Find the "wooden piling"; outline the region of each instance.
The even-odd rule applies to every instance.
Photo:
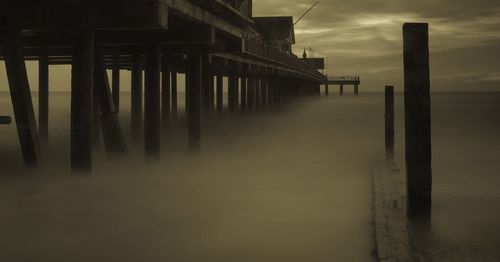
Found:
[[[19,34],[19,31],[3,32],[5,40],[3,48],[4,48],[5,63],[11,96],[19,139],[25,165],[32,168],[37,167],[39,163],[40,153],[40,149],[39,138],[31,95],[22,47]]]
[[[137,141],[141,139],[142,131],[142,99],[143,87],[142,64],[142,57],[140,53],[135,53],[132,58],[131,81],[131,129],[132,139]]]
[[[339,91],[340,89],[340,95],[343,96],[344,92],[344,87],[341,83],[340,87]]]
[[[189,58],[188,67],[189,80],[188,87],[189,99],[188,122],[188,135],[189,151],[192,153],[196,153],[200,151],[201,141],[201,78],[203,66],[203,59],[201,55],[195,54],[190,54],[188,60]]]
[[[112,79],[112,93],[113,101],[115,108],[115,109],[118,113],[120,109],[120,64],[117,57],[113,58]]]
[[[246,109],[247,105],[247,77],[245,76],[241,76],[241,98],[240,96],[241,104],[241,109],[244,110]]]
[[[359,86],[358,85],[354,85],[354,95],[357,96],[359,95]]]
[[[94,110],[98,112],[96,115],[98,118],[98,127],[103,139],[105,149],[108,154],[123,154],[127,152],[126,143],[123,134],[118,116],[118,111],[114,103],[112,92],[106,70],[104,66],[103,56],[99,54],[95,56],[94,67],[94,88],[96,100],[94,106]],[[96,50],[96,54],[100,51]]]
[[[202,69],[202,92],[202,104],[203,112],[207,115],[209,114],[211,110],[210,93],[210,87],[211,87],[210,83],[211,79],[210,79],[212,75],[210,65],[211,61],[211,58],[207,56],[203,56],[203,60],[204,58],[203,65],[205,65]],[[212,81],[213,83],[213,78]]]
[[[329,85],[327,82],[325,85],[325,96],[329,96]]]
[[[223,109],[223,77],[221,74],[217,74],[216,79],[216,108],[218,112],[221,112]]]
[[[49,130],[48,131],[49,107],[49,60],[47,55],[42,55],[39,59],[39,132],[40,140],[42,144],[46,144],[48,140],[48,136]]]
[[[178,108],[178,88],[177,73],[175,69],[176,68],[172,68],[171,77],[171,98],[172,110],[172,114],[175,118],[177,116]]]
[[[89,29],[74,30],[74,42],[73,46],[71,94],[71,166],[73,171],[77,171],[90,172],[92,168],[92,147],[93,91],[94,49],[94,31]]]
[[[237,82],[238,80],[236,76],[232,73],[230,73],[228,83],[228,103],[229,111],[233,112],[235,110],[236,106],[236,99],[237,93],[236,89],[238,88],[238,84]]]
[[[144,111],[144,141],[146,158],[155,159],[159,158],[160,154],[160,114],[161,116],[160,103],[161,101],[160,86],[161,58],[160,43],[151,43],[145,47],[145,70]]]
[[[394,161],[394,138],[395,134],[394,127],[394,86],[386,86],[385,89],[385,139],[386,161]]]
[[[165,58],[162,63],[161,89],[161,108],[162,122],[163,126],[168,126],[169,121],[172,107],[171,98],[171,73],[170,66],[167,62]]]
[[[409,217],[417,217],[430,218],[431,214],[431,201],[432,179],[431,156],[431,136],[430,89],[429,53],[428,36],[428,25],[421,23],[408,23],[403,26],[404,52],[405,109],[406,158],[407,176],[407,198],[408,202],[407,209]]]
[[[248,78],[247,95],[247,109],[251,110],[252,109],[255,107],[255,102],[256,84],[257,81],[254,75],[250,75]]]

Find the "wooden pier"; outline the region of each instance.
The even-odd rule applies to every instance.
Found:
[[[291,45],[295,43],[292,17],[276,17],[256,18],[252,16],[252,0],[150,0],[146,1],[118,0],[72,0],[34,1],[0,0],[0,59],[5,60],[20,143],[26,165],[36,167],[40,159],[40,141],[46,142],[50,131],[48,126],[50,93],[49,79],[50,65],[71,65],[71,168],[76,171],[91,171],[93,141],[101,128],[107,153],[127,152],[117,115],[120,110],[120,70],[131,70],[131,101],[132,135],[135,141],[143,141],[145,154],[148,159],[157,159],[160,154],[161,125],[178,114],[177,73],[186,73],[186,100],[189,134],[189,146],[194,153],[200,149],[201,120],[209,111],[223,111],[222,78],[229,77],[229,110],[249,110],[286,101],[288,97],[320,94],[320,85],[328,80],[314,67],[291,53]],[[39,61],[40,113],[37,126],[25,64],[27,60]],[[263,31],[258,25],[262,20],[276,29]],[[112,70],[111,82],[107,77],[106,70]]]
[[[330,85],[335,85],[339,86],[339,94],[342,96],[344,93],[344,86],[348,85],[352,85],[354,89],[354,95],[359,95],[359,85],[361,84],[360,77],[358,76],[329,76],[327,81],[325,84],[325,94],[327,95],[329,94],[329,90],[328,90]]]

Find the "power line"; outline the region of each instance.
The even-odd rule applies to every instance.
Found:
[[[295,25],[307,14],[320,2],[318,1],[316,1],[301,17],[293,24]]]

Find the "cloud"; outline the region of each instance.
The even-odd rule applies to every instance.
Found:
[[[492,61],[491,57],[498,48],[494,46],[500,44],[500,1],[496,0],[422,0],[418,1],[410,0],[356,0],[350,1],[324,0],[296,25],[297,42],[294,51],[301,56],[304,48],[312,47],[316,56],[327,56],[329,68],[326,72],[330,74],[356,70],[366,77],[368,81],[380,81],[380,73],[384,72],[384,78],[393,77],[393,81],[401,83],[402,79],[402,26],[404,22],[427,22],[430,26],[431,63],[436,81],[457,79],[457,86],[465,81],[456,77],[458,69],[462,75],[467,72],[482,76],[495,75],[500,71],[500,61]],[[316,1],[293,0],[254,0],[254,15],[291,15],[297,19]],[[471,78],[470,81],[482,81],[481,78]],[[489,81],[500,81],[493,76]]]

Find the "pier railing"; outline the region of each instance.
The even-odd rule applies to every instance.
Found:
[[[360,81],[360,77],[358,76],[328,76],[328,80],[331,81],[349,81],[358,82]]]
[[[271,61],[274,63],[306,73],[314,76],[318,78],[324,79],[326,77],[316,69],[309,64],[301,60],[295,55],[287,51],[276,46],[267,44],[254,39],[248,38],[244,38],[244,53],[261,58],[261,59]]]

